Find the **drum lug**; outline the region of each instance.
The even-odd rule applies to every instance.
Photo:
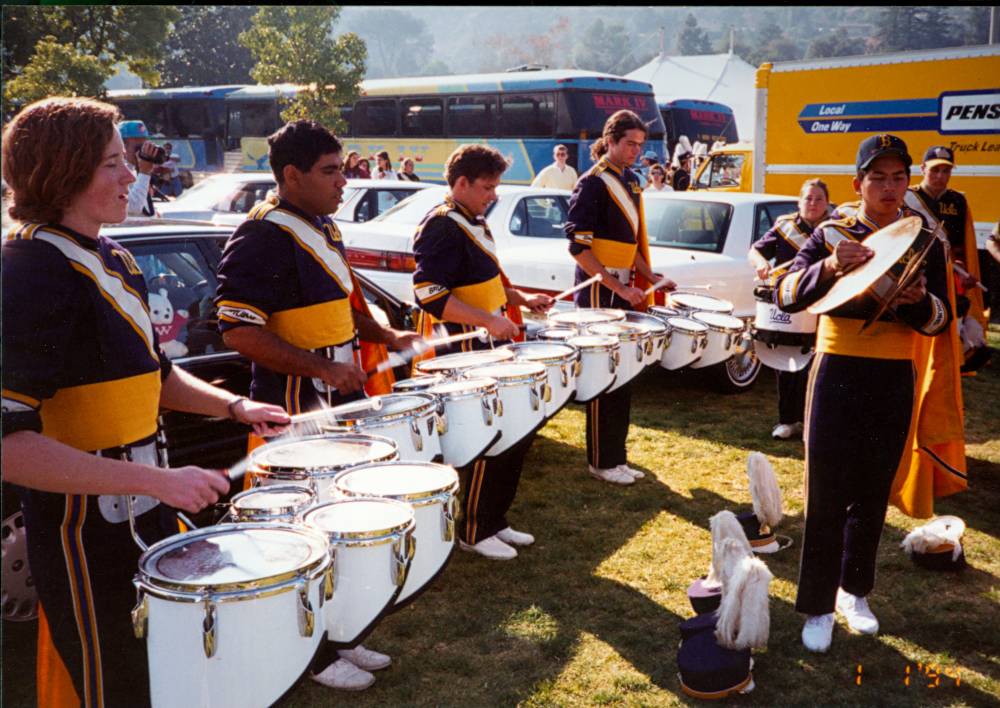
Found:
[[[402,537],[393,541],[393,550],[391,574],[391,581],[395,587],[402,587],[405,583],[408,572],[409,563],[412,559],[414,547],[414,540],[411,533],[405,533]]]
[[[551,402],[552,396],[552,388],[547,382],[543,384],[542,389],[543,393],[542,397],[545,403]]]
[[[216,607],[210,595],[206,595],[204,600],[205,606],[205,615],[203,621],[203,647],[206,658],[211,658],[215,655],[217,646],[216,629]]]
[[[456,497],[451,497],[446,504],[442,505],[442,517],[443,521],[442,536],[442,540],[449,543],[453,542],[455,537],[455,514]]]
[[[410,428],[411,436],[414,447],[417,452],[421,452],[423,449],[423,440],[420,431],[418,422],[415,418],[410,421]]]
[[[732,346],[733,342],[733,338],[731,333],[727,333],[726,336],[724,348],[728,351]]]
[[[617,369],[620,364],[620,350],[616,350],[611,353],[609,360],[609,369],[610,373],[615,373]]]
[[[582,369],[582,364],[579,358],[574,362],[573,371],[573,375],[575,379],[580,376]]]
[[[297,591],[299,603],[298,610],[298,621],[300,636],[305,637],[312,637],[315,629],[315,615],[308,597],[309,586],[307,582],[302,581],[297,584]]]
[[[148,603],[145,595],[141,590],[137,590],[137,605],[132,609],[131,614],[134,634],[137,639],[143,639],[146,634],[148,622]]]
[[[533,387],[529,389],[530,396],[530,400],[533,411],[538,411],[540,404],[540,391]]]
[[[496,398],[491,405],[491,402],[486,398],[481,399],[482,411],[484,422],[488,426],[493,426],[493,409],[496,403]]]
[[[498,393],[494,403],[494,412],[496,416],[502,417],[504,413],[503,401],[500,398]]]
[[[321,595],[322,600],[328,601],[333,598],[335,590],[337,557],[336,556],[336,547],[331,550],[331,561],[327,569],[324,574],[323,581],[323,591]]]
[[[647,340],[640,345],[641,346],[636,347],[635,355],[636,357],[636,361],[642,363],[644,356],[647,356],[650,352],[649,344],[649,340]]]
[[[567,388],[569,384],[569,378],[570,376],[569,371],[566,365],[562,364],[560,367],[560,375],[561,385],[563,388]]]
[[[440,399],[437,401],[436,420],[437,431],[439,436],[447,433],[448,429],[448,423],[445,411],[444,401]],[[428,432],[430,435],[430,428]]]
[[[707,335],[703,334],[700,338],[700,347],[703,349],[707,348]]]

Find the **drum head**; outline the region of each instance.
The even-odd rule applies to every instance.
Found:
[[[589,309],[585,308],[572,311],[562,312],[554,314],[549,318],[551,322],[577,327],[602,322],[606,322],[621,321],[625,319],[625,312],[622,310],[606,308],[597,308]]]
[[[715,312],[708,312],[701,311],[692,313],[692,319],[707,324],[710,328],[723,330],[735,333],[743,330],[745,326],[742,320],[733,316]]]
[[[316,494],[310,489],[305,487],[289,488],[287,485],[277,487],[264,487],[251,489],[240,493],[234,496],[231,503],[234,509],[241,511],[263,511],[277,509],[300,510],[310,505],[314,502]]]
[[[636,339],[642,334],[643,330],[632,323],[624,322],[609,322],[605,323],[599,323],[588,326],[587,331],[591,334],[611,336],[622,339]]]
[[[338,469],[379,460],[390,459],[396,454],[396,446],[392,441],[385,438],[360,434],[332,434],[269,444],[255,450],[252,456],[254,465],[259,469],[265,471],[272,469],[295,470],[319,470]]]
[[[704,333],[708,332],[708,326],[701,322],[695,320],[682,317],[672,317],[668,319],[668,324],[676,331],[686,332],[691,334]]]
[[[669,294],[669,299],[675,306],[689,310],[711,312],[716,312],[726,314],[732,313],[734,309],[733,304],[728,301],[710,296],[691,293],[678,292]]]
[[[483,377],[465,379],[443,383],[429,390],[429,393],[442,396],[469,394],[481,392],[484,393],[492,386],[496,386],[496,380],[492,378]]]
[[[537,336],[538,340],[561,341],[565,341],[578,335],[576,328],[561,327],[557,327],[543,329],[539,331]]]
[[[452,467],[435,463],[407,462],[398,462],[387,464],[375,464],[344,471],[335,478],[334,485],[340,491],[351,496],[372,496],[396,499],[402,501],[414,501],[457,490],[458,474]]]
[[[480,366],[513,359],[513,353],[507,350],[499,349],[452,354],[421,361],[415,365],[418,370],[425,373],[432,373],[443,372]]]
[[[656,333],[662,333],[666,331],[666,326],[662,320],[655,316],[644,313],[632,312],[626,312],[626,321],[631,324],[640,326],[646,331],[650,331]]]
[[[404,414],[421,409],[433,403],[433,397],[427,393],[396,393],[376,396],[337,406],[327,412],[338,421],[354,421],[379,420],[389,416]]]
[[[671,317],[683,316],[682,312],[676,308],[663,306],[653,306],[648,308],[649,313],[661,320],[665,320]]]
[[[326,553],[327,540],[305,529],[289,525],[273,524],[228,524],[194,531],[168,538],[148,549],[139,560],[139,569],[154,583],[183,588],[224,587],[242,586],[296,574],[321,562]]]
[[[618,338],[609,336],[593,334],[587,335],[580,335],[571,339],[569,343],[580,348],[611,348],[618,345]]]
[[[545,373],[546,369],[544,365],[538,362],[530,361],[515,361],[499,363],[472,369],[467,372],[470,377],[489,377],[497,380],[500,385],[512,379],[522,379],[536,377]]]
[[[414,514],[412,508],[405,504],[389,499],[362,498],[364,499],[348,499],[325,503],[307,512],[303,519],[303,523],[333,537],[342,538],[370,538],[384,536],[402,531],[414,521]]]
[[[548,361],[559,361],[572,356],[575,352],[575,348],[571,345],[565,343],[542,341],[525,342],[508,345],[509,348],[515,352],[517,358],[522,360],[543,362]]]
[[[408,393],[416,391],[423,391],[446,381],[445,377],[439,374],[431,375],[419,376],[394,382],[392,386],[393,392],[404,393]]]

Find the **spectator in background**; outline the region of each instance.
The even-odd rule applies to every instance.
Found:
[[[166,160],[163,165],[157,167],[154,174],[159,178],[160,182],[159,188],[165,194],[176,198],[181,194],[184,188],[181,182],[179,165],[180,157],[172,152],[173,147],[171,143],[167,142],[162,146],[166,154]]]
[[[363,175],[359,165],[360,159],[360,154],[356,151],[352,150],[348,154],[345,162],[344,173],[345,178],[352,179],[366,177],[369,175]]]
[[[568,165],[568,149],[565,145],[559,144],[554,147],[553,152],[554,162],[541,170],[531,183],[531,187],[551,188],[571,190],[575,187],[578,176],[574,168]]]
[[[685,151],[678,156],[678,166],[674,173],[673,177],[672,186],[675,191],[687,191],[690,184],[690,179],[691,161],[692,153]]]
[[[415,172],[415,161],[411,158],[407,157],[402,160],[402,170],[397,174],[398,180],[417,182],[421,181],[419,177]]]
[[[646,191],[656,192],[667,191],[674,191],[672,187],[666,183],[666,171],[661,164],[653,164],[649,169],[649,181],[645,188]]]
[[[377,172],[372,176],[376,179],[397,180],[398,178],[393,169],[391,161],[388,152],[384,150],[376,154],[377,164]]]
[[[365,179],[371,179],[371,174],[370,163],[367,157],[359,160],[357,164],[359,177]]]
[[[151,190],[151,177],[155,168],[166,160],[166,151],[148,140],[149,134],[145,124],[137,119],[120,122],[118,128],[125,147],[126,161],[136,174],[136,180],[129,186],[128,203],[128,216],[155,216],[155,210],[152,203]]]

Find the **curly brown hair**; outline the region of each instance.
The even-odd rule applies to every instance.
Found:
[[[605,123],[601,137],[590,146],[591,158],[596,162],[607,152],[610,144],[619,142],[628,130],[637,129],[648,135],[648,128],[639,116],[630,110],[619,110],[610,116]]]
[[[474,182],[477,178],[485,176],[496,176],[502,174],[509,165],[507,160],[497,149],[481,144],[465,144],[460,146],[449,156],[445,167],[444,176],[449,186],[453,186],[462,175],[467,178],[469,182]]]
[[[115,106],[84,98],[52,97],[32,103],[19,112],[4,130],[2,138],[2,174],[12,193],[12,204],[7,211],[14,220],[48,223],[61,221],[65,210],[76,196],[88,187],[121,117],[119,110]]]

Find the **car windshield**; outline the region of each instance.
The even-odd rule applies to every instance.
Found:
[[[232,193],[239,190],[243,183],[234,182],[228,175],[221,175],[217,177],[209,177],[188,189],[184,191],[182,196],[170,203],[174,208],[197,209],[208,210]]]
[[[437,188],[432,187],[427,189],[417,191],[411,196],[401,201],[394,206],[373,219],[372,222],[382,222],[402,224],[418,224],[431,208],[443,201],[446,191],[443,187]]]
[[[733,208],[730,204],[676,199],[644,199],[643,203],[648,237],[650,245],[710,252],[722,252],[729,224],[732,216]]]

